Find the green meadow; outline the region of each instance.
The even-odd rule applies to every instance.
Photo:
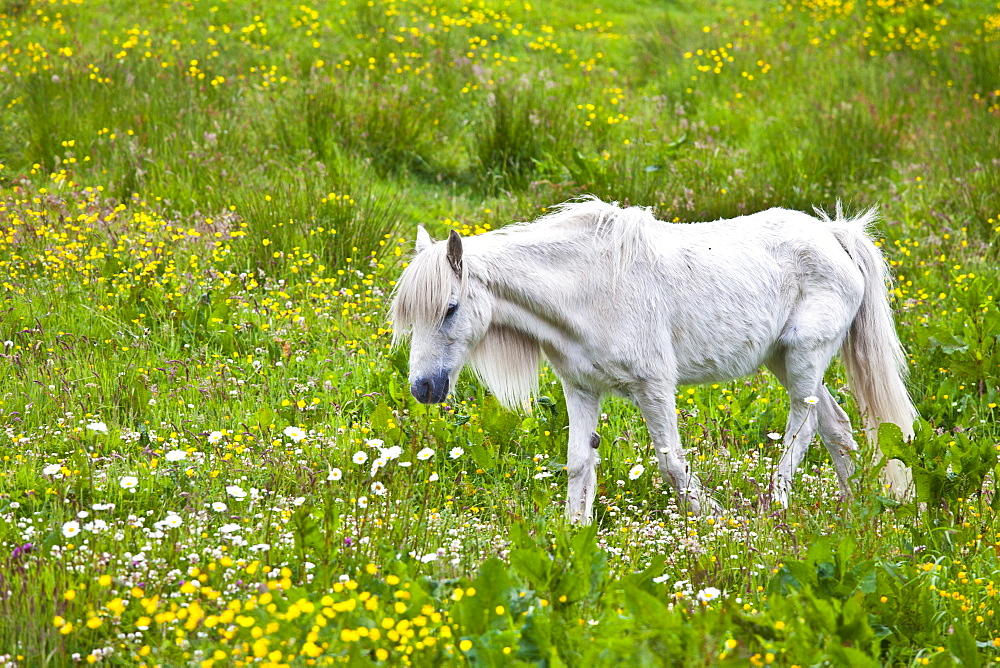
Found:
[[[1000,664],[1000,495],[996,494],[1000,445],[1000,4],[993,0],[876,0],[517,2],[510,0],[168,1],[2,0],[0,15],[0,665],[12,666],[476,665],[982,666]],[[766,371],[732,383],[679,389],[680,424],[690,460],[725,509],[719,517],[691,517],[661,480],[642,418],[623,400],[604,403],[594,524],[580,529],[563,519],[567,420],[560,385],[543,364],[540,393],[529,413],[505,411],[470,375],[464,376],[446,404],[424,407],[408,394],[406,347],[394,349],[387,305],[421,223],[439,239],[453,229],[468,236],[543,215],[548,207],[584,193],[653,208],[662,220],[691,223],[771,208],[880,209],[879,236],[895,279],[889,289],[910,367],[908,384],[921,418],[911,444],[884,428],[883,444],[915,469],[916,497],[902,504],[887,497],[865,445],[852,500],[842,499],[825,449],[810,450],[786,510],[764,503],[788,408],[785,392]],[[843,368],[834,363],[826,384],[859,425]]]

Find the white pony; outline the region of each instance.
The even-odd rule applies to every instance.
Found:
[[[854,464],[850,454],[857,449],[848,417],[823,384],[823,374],[838,348],[871,439],[880,422],[893,422],[910,438],[916,413],[903,382],[906,366],[887,297],[888,265],[865,231],[876,217],[874,209],[847,220],[838,208],[835,220],[777,208],[729,220],[692,224],[658,222],[646,208],[625,208],[590,198],[563,204],[539,220],[464,239],[453,231],[446,242],[434,243],[422,227],[418,229],[417,252],[397,283],[391,309],[397,342],[411,336],[410,379],[412,395],[425,404],[444,402],[467,361],[500,402],[509,407],[526,406],[537,386],[539,361],[543,353],[563,383],[569,419],[567,515],[571,521],[589,523],[595,492],[598,437],[595,433],[602,397],[616,393],[636,403],[645,418],[663,476],[696,514],[719,511],[687,464],[678,431],[675,393],[678,385],[725,381],[743,376],[765,364],[790,393],[790,409],[783,443],[785,450],[773,476],[772,498],[786,507],[793,474],[818,430],[831,456],[843,493],[849,496]],[[882,471],[891,493],[904,497],[911,485],[910,472],[894,459]]]

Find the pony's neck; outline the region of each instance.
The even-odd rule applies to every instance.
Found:
[[[588,319],[588,299],[584,293],[588,281],[587,272],[594,269],[599,258],[586,259],[587,252],[594,254],[593,248],[586,240],[563,236],[558,239],[537,238],[519,240],[517,233],[497,238],[503,243],[486,243],[481,253],[469,258],[469,266],[495,298],[493,323],[511,328],[533,337],[543,344],[566,340],[567,335],[576,339],[582,332]]]

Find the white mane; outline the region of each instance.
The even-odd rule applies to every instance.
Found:
[[[501,236],[529,234],[535,237],[548,237],[563,244],[576,244],[582,252],[597,252],[599,258],[611,265],[614,278],[637,259],[640,253],[650,252],[649,227],[663,224],[655,218],[649,208],[636,206],[625,208],[620,207],[617,202],[605,202],[593,196],[586,197],[556,205],[542,217],[533,222],[510,225],[490,234]]]
[[[469,364],[479,379],[497,399],[500,404],[508,408],[530,411],[531,399],[537,395],[541,350],[539,342],[529,335],[502,325],[493,325],[471,354]]]

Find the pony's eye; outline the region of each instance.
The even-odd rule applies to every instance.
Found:
[[[446,319],[452,317],[457,310],[459,305],[456,303],[451,303],[448,307],[445,314]]]

